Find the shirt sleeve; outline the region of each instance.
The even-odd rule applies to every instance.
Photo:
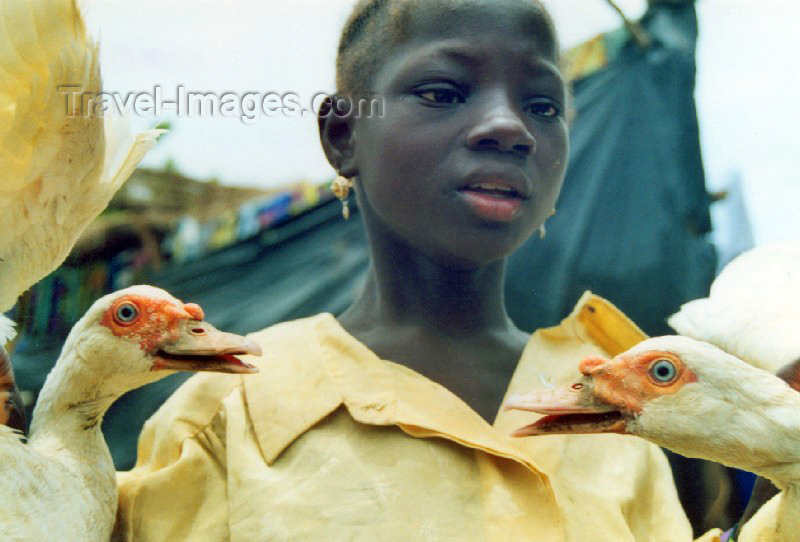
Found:
[[[742,528],[738,538],[736,542],[771,542],[777,539],[777,524],[778,510],[782,496],[782,492],[774,497],[761,507],[757,512]]]
[[[678,497],[670,467],[666,457],[662,450],[656,446],[648,444],[644,462],[641,466],[636,498],[634,506],[627,511],[628,521],[635,540],[639,542],[662,542],[689,541],[693,539],[692,530]],[[698,539],[697,542],[714,542],[719,531],[715,530]]]
[[[678,497],[669,463],[663,451],[656,446],[650,446],[647,470],[650,474],[646,479],[647,486],[637,499],[638,504],[637,508],[644,512],[631,522],[637,541],[657,541],[672,542],[692,539],[691,530]],[[721,529],[714,529],[695,539],[695,542],[720,542]],[[740,538],[738,542],[766,542],[767,539],[744,540]]]
[[[777,531],[777,527],[778,509],[781,502],[782,494],[778,494],[761,507],[757,512],[741,529],[737,538],[737,542],[773,542],[778,538]],[[720,538],[713,536],[714,533],[708,533],[695,542],[718,542]]]
[[[696,539],[695,542],[720,542],[722,533],[721,529],[713,529],[713,530]]]
[[[213,380],[199,374],[185,383],[156,413],[145,425],[139,440],[137,464],[130,472],[118,472],[119,503],[112,541],[187,541],[206,540],[223,541],[229,539],[227,494],[226,487],[225,414],[222,400],[234,387],[231,380],[220,382],[219,375],[213,375]]]

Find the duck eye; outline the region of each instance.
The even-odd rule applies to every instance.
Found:
[[[677,376],[677,368],[671,360],[665,359],[657,359],[650,367],[649,374],[655,383],[660,384],[668,384],[674,381]]]
[[[114,313],[114,317],[117,322],[118,323],[123,325],[130,324],[138,318],[139,314],[138,308],[132,303],[128,302],[124,302],[117,307]]]

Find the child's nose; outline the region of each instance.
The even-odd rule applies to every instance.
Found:
[[[508,100],[503,97],[498,97],[487,104],[475,125],[468,133],[467,144],[470,148],[481,149],[493,149],[505,151],[513,151],[523,155],[532,154],[536,149],[536,141],[523,120]]]

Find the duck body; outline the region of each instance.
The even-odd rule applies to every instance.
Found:
[[[800,379],[794,374],[800,366],[794,363],[800,360],[800,334],[796,333],[796,325],[800,320],[800,242],[785,242],[759,246],[744,253],[728,263],[713,283],[708,297],[691,301],[683,305],[678,313],[669,318],[668,323],[680,334],[711,343],[749,363],[779,376],[800,392]],[[769,499],[777,493],[777,489],[763,478],[757,478],[751,498],[739,522],[746,522]]]
[[[101,439],[93,446],[88,446],[85,455],[67,449],[55,450],[45,444],[22,443],[20,433],[6,426],[0,426],[0,494],[4,503],[0,509],[0,523],[5,541],[93,541],[108,540],[111,531],[107,520],[116,513],[116,489],[113,463],[105,445],[102,435],[83,435],[87,439]],[[54,506],[60,521],[49,521],[54,515]],[[23,506],[7,506],[8,502],[24,504]]]

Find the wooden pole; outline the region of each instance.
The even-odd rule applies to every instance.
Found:
[[[606,0],[609,5],[619,14],[623,21],[625,26],[638,46],[644,49],[649,48],[652,44],[652,39],[637,21],[632,21],[626,16],[624,12],[614,0]]]

